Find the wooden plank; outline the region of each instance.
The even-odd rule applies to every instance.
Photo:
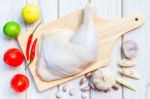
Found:
[[[97,10],[97,15],[108,19],[117,19],[121,17],[121,0],[113,1],[115,0],[91,0],[92,4],[94,4]],[[120,58],[121,54],[120,53],[121,39],[119,39],[114,46],[113,49],[111,57],[111,60],[109,66],[113,71],[114,75],[117,76],[118,74],[118,68],[117,64],[121,57]],[[121,88],[117,91],[113,91],[113,89],[110,93],[106,93],[95,91],[96,90],[91,90],[91,99],[100,99],[98,98],[107,99],[122,99],[122,90]]]
[[[57,0],[27,0],[27,3],[34,3],[40,6],[41,10],[41,19],[40,21],[44,22],[42,23],[47,23],[49,21],[57,19]],[[31,73],[28,71],[27,70],[27,74],[30,79],[30,87],[27,92],[26,99],[55,99],[55,94],[57,90],[57,87],[52,88],[49,90],[42,92],[38,92],[37,87],[35,84],[35,82],[32,77]],[[38,23],[38,22],[34,24],[29,26],[28,24],[27,29],[28,30],[33,29]]]
[[[70,0],[59,0],[59,8],[58,12],[59,10],[58,14],[59,12],[59,17],[65,16],[66,15],[79,9],[84,8],[85,4],[89,3],[88,2],[88,0],[72,0],[74,1]],[[59,89],[62,90],[63,86],[66,85],[68,86],[67,92],[62,94],[63,96],[63,98],[61,99],[82,99],[81,96],[81,94],[79,82],[80,80],[80,79],[84,76],[80,77],[71,81],[70,81],[59,86]],[[73,88],[76,88],[77,91],[75,95],[71,96],[70,96],[68,92]],[[89,92],[88,92],[84,94],[88,95],[87,96],[87,99],[89,99]]]
[[[24,63],[19,66],[21,67],[15,68],[11,68],[7,65],[5,64],[3,60],[3,56],[7,49],[12,48],[19,48],[18,43],[15,39],[9,39],[5,36],[4,35],[2,30],[5,23],[9,21],[14,21],[18,22],[21,26],[22,27],[22,31],[24,31],[24,25],[20,16],[22,6],[25,4],[25,0],[12,0],[14,1],[6,0],[0,0],[0,30],[0,48],[0,76],[1,74],[0,81],[0,95],[1,99],[25,99],[25,92],[24,92],[20,94],[16,93],[11,89],[10,85],[10,81],[15,74],[20,73],[24,74],[25,73],[24,68]]]
[[[150,17],[149,19],[150,13],[149,14],[148,9],[150,9],[150,5],[149,7],[150,1],[148,0],[136,0],[136,2],[129,0],[123,0],[123,16],[136,12],[136,13],[140,13],[144,14],[145,19],[145,23],[144,26],[136,30],[131,32],[131,33],[125,35],[124,37],[124,41],[127,40],[133,40],[137,42],[139,47],[139,50],[138,55],[136,59],[138,63],[136,67],[134,69],[141,75],[141,79],[137,81],[135,80],[130,79],[130,81],[138,87],[138,91],[137,92],[133,92],[125,88],[123,98],[126,99],[150,99],[150,81],[149,77],[150,67],[149,68],[150,62],[149,63],[150,55],[149,57],[150,52],[150,48],[149,44],[150,40],[149,28],[150,24]]]

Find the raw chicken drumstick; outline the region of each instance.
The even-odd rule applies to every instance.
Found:
[[[59,79],[77,74],[83,70],[88,67],[88,64],[93,62],[96,60],[98,53],[98,33],[96,32],[95,25],[93,19],[93,13],[92,9],[90,5],[86,5],[86,6],[84,9],[83,21],[82,22],[79,28],[75,31],[74,31],[67,29],[56,29],[58,30],[51,34],[45,33],[41,39],[39,44],[38,53],[39,57],[38,58],[38,63],[37,72],[41,79],[45,81],[49,81]]]

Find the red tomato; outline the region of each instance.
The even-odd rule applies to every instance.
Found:
[[[10,48],[12,49],[8,49],[5,53],[3,59],[4,60],[6,64],[10,65],[12,67],[16,67],[22,64],[23,60],[24,60],[24,56],[20,50],[16,48]]]
[[[16,91],[17,92],[22,92],[26,90],[29,86],[29,81],[27,77],[25,75],[21,74],[17,74],[12,78],[11,83],[11,85],[12,89]]]

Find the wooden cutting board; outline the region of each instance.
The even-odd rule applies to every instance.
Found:
[[[36,54],[35,58],[33,62],[29,67],[30,67],[31,73],[36,84],[37,88],[39,91],[43,91],[55,86],[63,83],[78,77],[89,72],[97,69],[101,67],[105,66],[109,63],[113,46],[115,42],[119,37],[125,33],[142,25],[143,25],[144,21],[143,16],[138,14],[134,14],[132,15],[127,17],[121,18],[123,19],[111,20],[104,19],[94,16],[93,15],[96,26],[96,28],[99,33],[99,45],[100,49],[99,51],[99,55],[96,61],[96,62],[91,65],[86,69],[80,73],[74,76],[69,77],[58,80],[46,82],[47,81],[42,81],[39,77],[36,72],[36,66],[39,64],[36,64],[37,58],[37,48],[36,50]],[[49,24],[42,25],[37,29],[34,35],[34,39],[35,37],[39,38],[44,33],[52,33],[53,29],[60,28],[67,28],[72,30],[76,30],[80,25],[82,21],[83,10],[79,10],[79,11],[72,13],[63,17],[59,19],[48,23]],[[23,52],[25,56],[25,51],[29,34],[33,31],[30,31],[26,33],[22,33],[18,36],[18,40],[21,47],[23,51]]]

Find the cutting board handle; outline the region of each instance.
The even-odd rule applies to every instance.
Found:
[[[117,32],[116,35],[118,34],[118,37],[119,37],[124,34],[130,31],[143,25],[144,23],[144,19],[142,15],[140,14],[135,14],[130,16],[129,16],[122,19],[120,21],[121,24],[119,24],[118,29],[118,33]],[[120,32],[121,31],[123,32]]]
[[[104,32],[109,34],[107,35],[115,36],[116,38],[114,39],[117,39],[122,35],[128,32],[129,31],[130,31],[138,27],[143,25],[144,21],[144,19],[142,15],[138,14],[136,14],[122,18],[118,20],[113,20],[113,21],[103,25],[104,26],[98,26],[97,28],[99,32]]]

